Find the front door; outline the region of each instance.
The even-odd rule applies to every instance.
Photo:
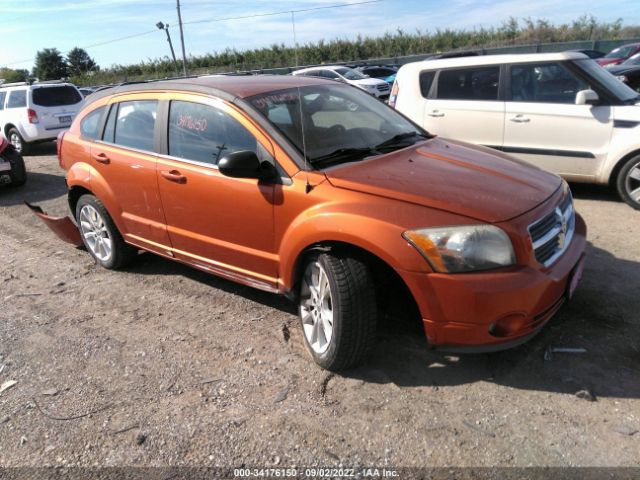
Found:
[[[230,278],[247,280],[264,289],[275,289],[277,280],[277,257],[274,244],[274,221],[273,216],[274,184],[251,179],[230,178],[220,174],[217,164],[220,159],[231,152],[242,150],[254,151],[262,160],[273,161],[273,153],[271,145],[252,124],[227,103],[185,95],[166,104],[168,121],[166,150],[158,162],[157,179],[171,241],[175,256],[199,267]]]
[[[577,91],[591,88],[583,80],[576,76],[561,62],[510,65],[509,71],[510,81],[510,101],[506,102],[505,131],[503,150],[547,170],[575,180],[587,180],[598,172],[599,165],[606,159],[613,127],[612,108],[607,105],[575,105]]]

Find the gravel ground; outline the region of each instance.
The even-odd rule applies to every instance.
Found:
[[[21,203],[26,198],[54,214],[66,213],[64,174],[58,167],[54,146],[45,145],[25,161],[31,176],[24,188],[0,188],[0,385],[16,384],[0,393],[0,466],[302,466],[319,465],[420,467],[434,466],[640,466],[640,410],[640,244],[640,214],[619,201],[608,189],[575,185],[576,206],[589,225],[588,264],[576,295],[532,342],[516,349],[498,354],[453,356],[428,350],[420,329],[407,318],[386,319],[380,330],[375,351],[367,366],[337,376],[317,368],[305,352],[294,308],[287,300],[229,282],[146,253],[124,272],[111,272],[97,267],[86,252],[61,242]],[[584,347],[584,354],[556,354],[550,362],[543,359],[547,346]],[[587,390],[593,399],[576,396],[582,390]]]

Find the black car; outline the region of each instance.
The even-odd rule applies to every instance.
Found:
[[[575,52],[582,53],[592,59],[596,59],[601,58],[605,56],[605,52],[597,51],[599,50],[585,49],[574,49],[576,50],[571,50],[569,51]]]
[[[617,78],[625,83],[631,88],[636,91],[640,93],[640,64],[636,65],[626,65],[622,64],[606,69]]]

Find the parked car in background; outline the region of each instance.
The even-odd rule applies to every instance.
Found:
[[[355,70],[344,66],[320,66],[318,67],[312,67],[294,71],[291,75],[298,76],[302,76],[319,77],[347,83],[357,87],[378,98],[383,99],[388,98],[391,86],[386,82],[382,80],[374,78],[370,78]]]
[[[640,52],[640,43],[634,43],[621,46],[613,50],[601,58],[597,59],[597,62],[602,66],[608,67],[616,65],[621,63],[625,60],[634,55]]]
[[[573,52],[581,53],[592,59],[596,59],[601,58],[605,56],[605,53],[597,50],[587,49],[577,49],[568,51]]]
[[[58,132],[68,129],[82,105],[83,97],[79,90],[73,84],[57,82],[37,82],[32,84],[26,83],[13,83],[0,85],[0,128],[2,132],[20,154],[27,154],[30,146],[34,143],[53,140],[57,138]]]
[[[391,76],[395,76],[397,69],[392,67],[384,66],[379,66],[370,65],[366,66],[361,66],[356,68],[356,70],[363,74],[372,78],[377,78],[385,81],[392,84],[393,81],[389,82],[388,79]]]
[[[89,95],[95,92],[95,89],[90,87],[83,87],[79,88],[80,93],[86,98]]]
[[[500,55],[424,61],[404,65],[399,71],[388,103],[429,131],[442,136],[491,147],[511,154],[572,181],[615,185],[622,199],[634,208],[640,209],[640,110],[638,94],[583,54],[566,52],[543,54]]]
[[[10,184],[16,186],[21,186],[27,181],[27,174],[24,160],[21,155],[17,152],[12,144],[0,133],[0,185],[5,185]]]
[[[640,93],[640,53],[637,53],[618,65],[609,68],[608,71],[617,78],[622,81],[634,90]]]
[[[287,296],[298,303],[303,341],[314,360],[325,369],[340,370],[361,363],[376,341],[376,324],[384,294],[406,298],[402,307],[421,316],[429,344],[460,351],[487,351],[512,347],[534,336],[573,293],[582,273],[587,227],[575,211],[568,186],[561,178],[491,150],[437,138],[357,88],[320,78],[283,76],[225,77],[221,76],[125,85],[95,94],[60,140],[59,163],[67,171],[68,199],[79,229],[67,218],[53,218],[32,207],[54,230],[84,244],[97,263],[112,270],[131,262],[140,248],[246,285]]]

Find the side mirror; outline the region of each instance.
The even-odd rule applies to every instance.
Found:
[[[273,179],[275,175],[276,171],[273,165],[266,161],[261,163],[254,151],[236,151],[225,156],[219,160],[218,165],[219,170],[223,175],[235,178],[249,178],[262,180]]]
[[[596,105],[599,101],[599,97],[597,93],[592,90],[588,89],[586,90],[577,91],[575,103],[577,105]]]

